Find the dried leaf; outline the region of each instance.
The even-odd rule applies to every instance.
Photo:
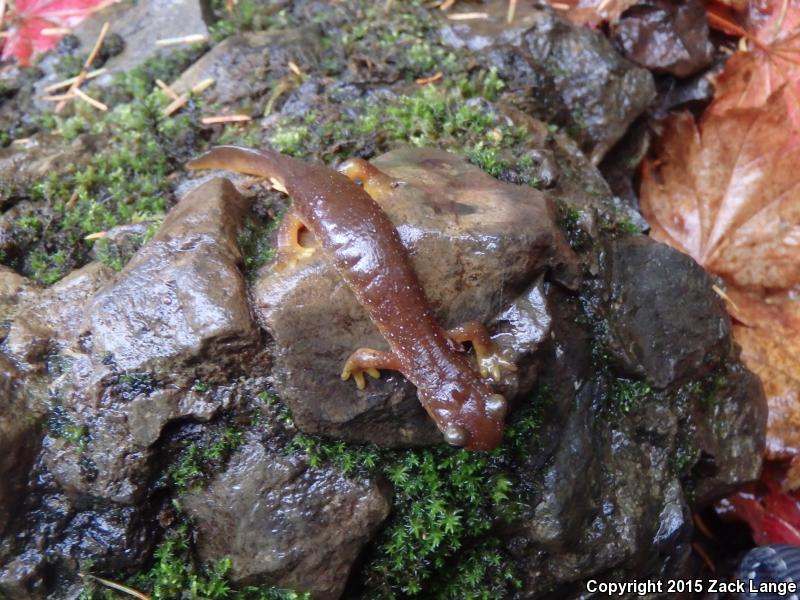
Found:
[[[596,27],[605,22],[616,23],[624,11],[636,4],[639,0],[548,0],[551,6],[558,11],[571,22],[577,25],[585,25]]]
[[[777,90],[785,86],[784,99],[787,103],[789,118],[800,128],[800,0],[786,2],[770,2],[763,5],[752,2],[741,32],[749,38],[748,51],[739,51],[731,57],[716,81],[715,101],[708,110],[715,114],[721,114],[735,108],[762,107]]]
[[[651,226],[651,235],[690,255],[707,270],[722,276],[730,283],[749,289],[789,289],[800,283],[800,203],[795,200],[800,190],[800,136],[787,122],[786,107],[778,93],[761,109],[736,110],[721,116],[712,114],[704,117],[698,129],[689,113],[677,115],[667,121],[660,143],[658,160],[644,162],[641,195],[642,212]]]
[[[63,28],[73,28],[90,14],[119,0],[17,0],[14,10],[7,13],[3,20],[10,23],[2,48],[1,59],[16,58],[20,65],[27,66],[35,55],[55,48],[62,36],[45,33],[48,30]]]
[[[748,368],[761,379],[768,402],[767,458],[778,459],[800,456],[800,300],[790,294],[763,296],[729,289],[729,296],[735,307],[728,308],[736,321],[733,328],[735,339],[742,348],[742,358]],[[790,472],[789,487],[795,488],[797,477]]]

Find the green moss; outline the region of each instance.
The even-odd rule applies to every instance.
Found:
[[[229,582],[231,560],[223,559],[211,564],[201,564],[194,557],[189,527],[184,523],[168,532],[164,539],[156,548],[153,554],[153,563],[148,570],[125,582],[128,587],[147,594],[154,600],[170,600],[181,598],[212,600],[311,600],[310,595],[267,586],[246,586],[238,589]],[[121,597],[94,579],[86,577],[87,584],[79,600],[111,600]]]
[[[55,282],[72,269],[89,261],[92,242],[82,241],[86,235],[107,230],[117,225],[146,221],[160,222],[168,207],[171,183],[168,177],[176,168],[183,153],[183,145],[189,143],[194,127],[188,117],[163,118],[161,112],[165,101],[158,95],[152,94],[143,100],[117,106],[92,122],[80,114],[59,123],[66,140],[89,129],[103,138],[103,151],[94,153],[86,166],[79,169],[68,167],[62,173],[54,173],[34,184],[29,192],[32,199],[42,202],[50,214],[47,227],[43,227],[41,216],[33,213],[23,214],[14,223],[16,251],[8,254],[4,263],[46,285]],[[106,242],[99,242],[98,259],[115,269],[121,268],[129,257],[120,254]]]
[[[86,450],[91,439],[89,428],[86,424],[76,422],[64,409],[60,401],[56,401],[50,407],[47,415],[47,419],[46,423],[48,432],[54,437],[66,440],[80,453]]]
[[[302,157],[306,154],[305,149],[305,145],[309,138],[309,128],[305,125],[295,125],[277,129],[269,138],[270,143],[279,151],[297,157]]]
[[[394,491],[392,514],[381,533],[373,543],[359,578],[365,585],[364,597],[377,598],[424,597],[429,598],[503,598],[520,585],[511,559],[500,542],[491,532],[497,524],[513,522],[519,516],[521,503],[514,473],[510,466],[535,448],[542,415],[549,401],[549,389],[542,387],[527,405],[518,411],[507,429],[503,446],[490,453],[478,453],[455,449],[444,445],[433,448],[404,450],[388,450],[372,445],[360,446],[337,442],[328,442],[303,434],[296,435],[290,448],[305,454],[312,467],[331,463],[347,474],[380,474],[392,482]]]
[[[201,440],[188,443],[179,454],[178,459],[172,464],[167,473],[168,479],[179,494],[183,494],[191,490],[203,487],[213,473],[219,470],[242,443],[243,433],[236,426],[228,425],[216,431],[206,432]]]
[[[238,244],[243,256],[245,277],[251,280],[262,266],[273,260],[276,250],[273,244],[274,232],[277,228],[282,217],[278,215],[275,219],[264,222],[253,218],[248,219],[245,224],[240,230],[237,237]]]
[[[584,218],[584,216],[581,210],[561,204],[559,207],[559,224],[561,228],[565,233],[570,246],[575,252],[582,253],[586,252],[591,248],[592,242],[591,238],[581,224]]]
[[[197,380],[192,387],[192,390],[199,393],[203,393],[207,392],[210,388],[209,384],[205,382]]]
[[[629,414],[638,408],[643,400],[652,392],[651,388],[649,384],[643,381],[634,381],[621,378],[614,380],[611,391],[613,404],[615,408],[623,414]]]

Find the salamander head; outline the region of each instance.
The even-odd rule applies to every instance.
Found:
[[[498,446],[502,440],[504,421],[507,410],[507,400],[500,394],[495,393],[485,384],[470,388],[466,394],[464,388],[453,390],[451,402],[441,402],[443,389],[437,394],[439,402],[425,403],[434,410],[429,410],[447,443],[470,450],[486,451],[491,450]]]

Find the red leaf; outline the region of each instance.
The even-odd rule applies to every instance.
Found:
[[[90,14],[119,0],[17,0],[15,10],[6,14],[4,20],[10,23],[0,56],[2,60],[16,58],[20,65],[27,66],[35,55],[53,49],[59,42],[61,35],[44,34],[43,30],[59,28],[74,28]]]

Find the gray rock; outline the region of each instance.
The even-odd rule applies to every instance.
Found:
[[[0,540],[24,497],[24,490],[32,464],[38,452],[40,440],[39,427],[40,413],[29,410],[20,373],[0,354],[0,479],[3,483],[0,487]]]
[[[309,467],[303,460],[267,450],[258,440],[251,439],[232,458],[226,471],[213,480],[207,489],[184,497],[183,505],[197,524],[199,554],[205,560],[213,561],[228,557],[232,560],[232,580],[243,583],[266,583],[307,592],[322,600],[333,600],[341,596],[351,567],[359,552],[389,514],[389,496],[375,482],[365,478],[348,479],[334,469]]]
[[[70,371],[57,385],[66,418],[76,427],[85,427],[86,446],[77,452],[75,440],[50,434],[44,440],[46,463],[60,485],[72,495],[90,494],[95,497],[128,504],[141,498],[152,468],[152,448],[168,422],[180,419],[209,420],[220,410],[221,401],[190,389],[198,378],[207,383],[230,381],[249,368],[262,371],[268,363],[260,353],[260,334],[248,307],[244,278],[238,268],[241,258],[235,237],[247,205],[227,180],[214,179],[193,190],[173,208],[159,230],[120,273],[85,304],[79,348],[70,355]]]
[[[607,343],[624,372],[646,378],[659,388],[682,384],[689,378],[703,377],[728,353],[730,345],[730,322],[721,299],[715,294],[709,294],[710,283],[707,275],[693,259],[662,244],[653,243],[648,238],[638,237],[614,241],[604,253],[607,263],[604,268],[606,280],[606,317],[609,327]],[[681,273],[680,277],[666,279],[665,273]]]
[[[94,13],[78,25],[72,32],[80,41],[80,51],[89,54],[96,41],[105,22],[110,22],[110,33],[120,35],[125,45],[122,51],[105,62],[106,74],[93,80],[95,84],[106,85],[112,83],[114,74],[136,68],[150,58],[169,54],[187,46],[183,44],[163,47],[156,44],[158,40],[198,35],[208,39],[209,31],[203,18],[202,3],[198,0],[123,0]],[[46,74],[37,84],[37,97],[43,95],[43,89],[60,79],[54,69],[55,57],[47,57],[41,65]]]
[[[35,370],[43,368],[46,355],[57,348],[63,348],[76,343],[83,316],[83,311],[86,304],[102,286],[110,280],[113,271],[101,263],[90,263],[84,267],[77,269],[49,288],[41,290],[37,295],[28,295],[28,299],[17,306],[7,335],[2,345],[3,352],[25,370]]]
[[[510,534],[516,546],[526,550],[517,556],[524,583],[520,597],[533,599],[546,591],[558,598],[583,598],[586,580],[659,579],[685,576],[692,532],[691,509],[730,491],[735,483],[758,478],[765,433],[766,409],[762,393],[754,376],[744,370],[728,337],[721,341],[717,327],[698,328],[689,346],[711,348],[705,363],[678,359],[669,374],[668,389],[660,391],[651,386],[637,401],[624,405],[618,396],[621,383],[613,360],[606,372],[597,369],[597,339],[580,324],[584,317],[552,286],[547,294],[549,304],[561,307],[553,312],[550,346],[544,348],[540,383],[548,388],[550,401],[543,409],[543,424],[521,464],[516,466],[527,507],[517,529]],[[674,319],[712,321],[720,317],[710,280],[693,263],[675,251],[641,236],[612,242],[630,253],[661,256],[659,268],[640,271],[639,277],[652,283],[635,283],[627,279],[625,286],[638,290],[659,284],[662,290],[673,284],[680,290],[683,282],[695,280],[682,303],[671,310],[644,310],[642,321],[626,319],[611,299],[585,294],[586,305],[607,305],[596,314],[612,315],[602,321],[615,330],[635,329],[661,347],[665,337],[684,335],[664,326]],[[694,355],[672,348],[678,357]],[[650,296],[650,301],[660,307],[660,301]]]
[[[496,318],[511,322],[532,303],[527,289],[536,276],[572,260],[572,256],[554,222],[554,207],[544,195],[529,187],[501,183],[459,157],[441,151],[405,148],[391,152],[372,161],[378,168],[404,182],[381,201],[411,255],[418,277],[441,323],[448,329],[471,319],[487,323]],[[273,336],[276,388],[301,430],[357,441],[372,441],[387,445],[432,443],[440,439],[417,400],[414,388],[397,374],[387,373],[379,380],[370,380],[365,390],[358,391],[352,381],[343,383],[339,376],[345,360],[358,346],[386,349],[386,343],[321,250],[295,268],[279,271],[269,268],[260,273],[253,287],[257,314],[263,326]],[[504,338],[512,337],[520,355],[530,356],[546,330],[547,316],[541,315],[533,334],[527,326],[505,328]],[[523,393],[518,381],[525,380],[529,389],[534,364],[520,362],[516,378],[512,377],[508,387]],[[514,307],[518,297],[523,305]]]
[[[290,61],[306,72],[314,68],[319,62],[322,52],[320,41],[322,33],[317,25],[308,26],[271,32],[266,31],[241,33],[227,38],[207,53],[181,75],[172,86],[177,93],[185,93],[206,78],[214,78],[215,85],[204,93],[204,100],[209,103],[231,104],[239,100],[262,94],[273,86],[275,79],[291,73],[288,67]]]
[[[0,265],[0,319],[9,319],[16,311],[17,306],[33,296],[36,292],[38,288],[26,278],[7,267]]]
[[[89,161],[96,149],[97,137],[83,134],[66,144],[60,136],[52,134],[37,134],[22,144],[14,144],[0,150],[0,209],[18,193],[25,197],[31,184],[45,178],[52,173],[63,173],[67,168],[78,169]],[[4,247],[5,243],[0,232],[0,247]]]
[[[648,106],[655,96],[655,86],[651,75],[647,70],[638,68],[618,55],[609,42],[600,32],[568,24],[549,9],[521,3],[513,24],[506,24],[507,2],[493,0],[482,5],[481,10],[490,14],[488,19],[447,22],[442,28],[442,41],[455,48],[466,48],[480,55],[483,67],[494,66],[528,111],[545,121],[560,124],[576,139],[594,164],[598,164],[608,150],[623,136],[628,127]]]
[[[705,5],[698,0],[677,3],[666,0],[649,0],[638,4],[623,15],[613,28],[613,35],[626,57],[641,66],[660,72],[667,72],[679,77],[686,77],[711,64],[715,49],[709,39],[709,29],[705,14]]]
[[[240,366],[255,354],[261,338],[248,306],[244,279],[239,269],[241,256],[236,240],[237,230],[246,209],[246,203],[227,180],[215,179],[198,188],[181,200],[171,211],[154,238],[140,250],[122,271],[88,303],[83,331],[96,363],[113,360],[117,368],[125,371],[150,372],[156,377],[169,376],[187,365],[195,365],[194,376],[209,380],[227,378],[230,365]]]

